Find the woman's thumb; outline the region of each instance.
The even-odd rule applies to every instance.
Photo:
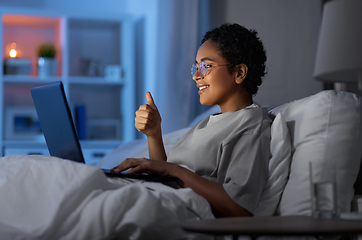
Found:
[[[155,104],[152,96],[150,92],[147,92],[146,95],[146,99],[148,103],[149,106],[155,110],[157,110],[157,108]]]

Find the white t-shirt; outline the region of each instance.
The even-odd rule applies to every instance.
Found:
[[[168,154],[167,161],[180,165],[212,181],[222,184],[229,196],[237,203],[253,214],[256,208],[268,174],[268,164],[270,157],[270,128],[271,122],[266,109],[253,105],[237,111],[211,115],[202,120],[197,124],[172,148]]]

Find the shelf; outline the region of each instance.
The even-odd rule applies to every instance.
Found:
[[[16,148],[20,146],[23,148],[39,148],[44,147],[42,148],[47,148],[46,143],[44,137],[43,139],[37,138],[39,139],[29,140],[4,140],[3,145],[4,147],[9,148]]]
[[[0,119],[3,119],[0,129],[0,146],[5,154],[42,152],[47,149],[45,140],[21,138],[9,138],[9,129],[17,119],[10,114],[8,109],[35,109],[30,91],[31,87],[52,82],[62,81],[72,115],[76,117],[76,109],[80,106],[85,107],[86,140],[80,141],[82,148],[87,149],[89,155],[92,150],[106,153],[126,142],[134,140],[136,136],[134,125],[135,97],[135,42],[134,23],[132,17],[104,16],[80,15],[74,16],[58,15],[43,11],[37,11],[32,15],[24,12],[18,13],[14,12],[6,13],[0,11],[0,45],[1,65],[8,57],[14,42],[23,55],[17,57],[30,59],[32,71],[29,75],[9,75],[0,70]],[[44,78],[38,77],[38,47],[44,43],[54,43],[57,51],[58,68],[56,76]],[[31,129],[24,126],[24,138]]]
[[[84,148],[113,148],[113,149],[118,147],[124,142],[117,140],[87,140],[85,141],[80,141],[81,147]]]
[[[36,76],[24,75],[4,75],[3,78],[3,82],[6,83],[15,83],[13,84],[19,83],[23,84],[25,83],[34,84],[39,83],[39,84],[58,81],[61,81],[65,78],[56,76],[54,77],[40,78]],[[123,85],[123,81],[122,79],[118,81],[108,80],[106,78],[102,77],[85,77],[79,76],[81,77],[69,77],[67,81],[71,84],[79,84],[100,85],[112,85],[121,86]]]
[[[3,82],[5,83],[9,83],[18,84],[16,83],[25,84],[30,84],[28,85],[37,84],[41,84],[45,83],[58,81],[62,81],[62,78],[60,77],[56,77],[40,78],[36,76],[22,75],[4,75],[3,78]]]
[[[47,148],[46,144],[45,139],[36,139],[34,140],[4,140],[3,145],[4,147],[11,148],[17,148],[21,145],[21,148]],[[84,148],[116,148],[120,146],[123,142],[118,140],[86,140],[84,141],[80,141],[81,147]]]
[[[68,24],[68,28],[69,32],[68,36],[69,40],[68,52],[69,58],[68,70],[71,77],[84,76],[104,76],[105,67],[108,65],[121,65],[121,51],[120,46],[121,38],[121,24],[117,21],[80,19],[69,19]]]
[[[60,37],[60,31],[62,18],[54,17],[34,16],[26,15],[2,14],[3,26],[3,55],[3,59],[7,58],[12,43],[16,43],[17,50],[21,52],[21,57],[30,59],[32,68],[31,75],[36,77],[37,73],[37,65],[38,57],[37,52],[40,45],[44,43],[52,43],[55,45],[57,52],[56,58],[60,64],[59,64],[57,76],[61,76],[62,60],[62,51]]]
[[[115,81],[108,80],[103,77],[85,77],[79,76],[81,77],[69,77],[69,83],[72,84],[81,84],[100,85],[115,85],[122,86],[123,84],[123,80]]]

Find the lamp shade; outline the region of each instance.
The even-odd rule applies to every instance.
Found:
[[[362,65],[362,0],[333,0],[327,2],[324,4],[322,21],[321,25],[318,45],[316,58],[314,75],[316,79],[328,82],[346,82],[361,81]]]

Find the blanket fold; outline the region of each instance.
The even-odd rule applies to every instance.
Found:
[[[209,239],[209,236],[187,233],[180,228],[180,222],[192,220],[213,218],[209,205],[206,200],[190,189],[174,189],[160,183],[155,183],[122,179],[109,179],[97,168],[49,156],[28,156],[15,155],[0,158],[0,231],[1,239],[116,239]]]

